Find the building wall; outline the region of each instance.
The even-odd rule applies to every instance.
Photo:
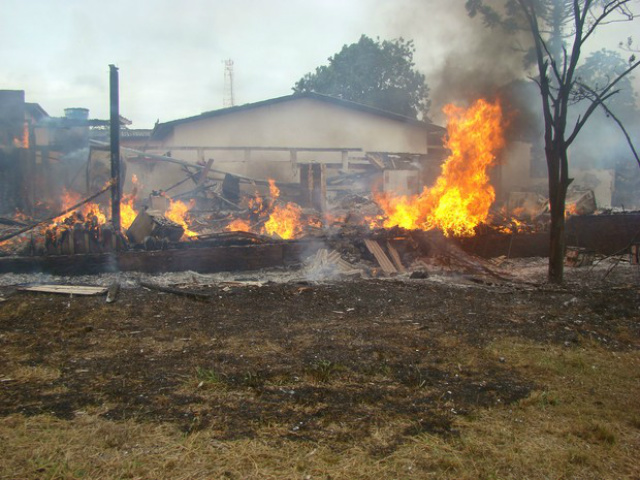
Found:
[[[427,153],[427,131],[422,127],[359,111],[318,100],[302,98],[199,120],[175,126],[172,134],[162,141],[162,148],[169,151],[171,146],[207,146],[315,148],[361,148],[363,152],[351,152],[355,156],[362,156],[364,152],[394,152]],[[281,181],[297,181],[297,173],[292,166],[289,152],[263,152],[253,151],[248,159],[244,151],[206,151],[204,160],[215,158],[214,168],[257,178],[271,177]],[[297,160],[301,162],[341,162],[341,152],[298,152]],[[171,156],[191,161],[198,160],[196,152],[175,150]]]

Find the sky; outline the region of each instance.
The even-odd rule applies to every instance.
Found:
[[[438,121],[438,110],[444,103],[464,97],[458,93],[484,82],[489,83],[521,73],[520,55],[503,40],[466,15],[463,0],[1,0],[0,5],[0,89],[24,90],[28,102],[39,103],[51,116],[62,116],[67,107],[82,107],[90,109],[90,117],[107,119],[109,115],[109,64],[115,64],[120,70],[120,113],[133,122],[132,128],[152,128],[157,120],[164,122],[222,108],[224,91],[224,61],[231,58],[234,63],[234,97],[238,105],[291,94],[295,81],[324,63],[344,45],[356,42],[362,34],[383,40],[401,37],[414,41],[416,68],[426,75],[433,99],[434,120]],[[632,33],[632,25],[617,24],[593,37],[592,49],[613,48]],[[636,92],[640,85],[636,77]]]

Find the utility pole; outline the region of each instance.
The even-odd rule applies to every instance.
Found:
[[[224,84],[223,107],[226,108],[232,107],[235,105],[234,96],[234,91],[233,84],[234,76],[233,69],[234,63],[232,59],[228,59],[224,61]]]
[[[111,215],[114,232],[117,237],[121,229],[120,203],[121,195],[120,168],[120,131],[119,98],[119,82],[118,69],[114,64],[109,65],[110,71],[110,142],[111,164],[111,177],[113,183],[111,189],[112,210]]]

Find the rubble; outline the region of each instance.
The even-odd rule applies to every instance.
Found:
[[[147,210],[138,214],[138,215],[127,231],[128,238],[135,244],[143,244],[147,238],[166,239],[170,241],[176,242],[180,240],[184,233],[184,228],[180,225],[166,218],[160,211]]]

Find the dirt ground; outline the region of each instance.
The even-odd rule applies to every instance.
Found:
[[[107,304],[104,296],[89,297],[22,292],[9,285],[0,288],[0,418],[52,417],[67,423],[86,415],[110,422],[127,421],[171,425],[187,436],[203,432],[220,442],[261,439],[268,435],[269,442],[302,442],[342,452],[359,445],[370,459],[382,459],[426,434],[452,440],[461,436],[459,421],[490,409],[511,408],[546,388],[544,380],[510,358],[509,342],[547,346],[561,352],[587,349],[620,354],[640,351],[640,289],[630,276],[612,283],[613,275],[604,281],[583,269],[583,280],[570,281],[566,286],[497,281],[452,273],[421,279],[363,279],[314,283],[303,280],[259,283],[222,282],[192,285],[183,290],[207,294],[208,298],[194,298],[132,286],[122,288],[115,302]],[[18,478],[41,478],[34,472],[9,470]],[[383,442],[374,440],[387,425],[395,426]]]

